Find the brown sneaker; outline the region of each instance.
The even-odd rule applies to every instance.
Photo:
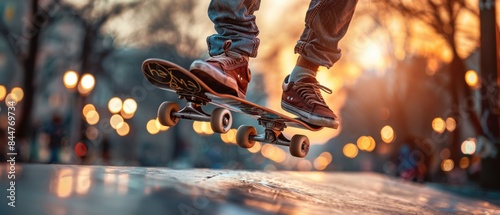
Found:
[[[245,100],[248,84],[251,79],[251,73],[248,67],[248,57],[242,55],[232,51],[228,51],[231,45],[231,40],[227,40],[224,44],[224,53],[220,55],[214,56],[209,58],[205,61],[197,60],[191,64],[190,71],[199,78],[203,80],[210,88],[219,93],[234,95]]]
[[[324,86],[320,85],[314,78],[304,78],[297,82],[290,82],[288,75],[282,85],[283,90],[281,106],[285,110],[298,116],[303,120],[311,124],[327,127],[338,128],[339,125],[338,118],[328,106],[325,102],[321,94],[320,89],[330,94],[333,92]]]

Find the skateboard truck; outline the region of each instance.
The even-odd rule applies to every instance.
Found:
[[[265,129],[264,134],[263,134],[256,136],[251,137],[249,138],[255,141],[271,143],[279,145],[290,146],[290,142],[287,138],[282,135],[282,132],[286,126],[284,123],[276,122],[271,120],[267,120],[262,118],[257,121],[259,121],[259,125],[263,126]]]
[[[196,102],[191,101],[193,100],[188,100],[185,107],[182,110],[177,103],[167,101],[162,103],[158,109],[158,113],[157,114],[160,124],[171,127],[176,125],[180,119],[188,119],[197,121],[201,121],[210,122],[211,127],[214,132],[221,133],[227,133],[232,125],[232,115],[230,111],[224,108],[217,108],[213,110],[211,116],[202,110],[202,103]]]
[[[173,116],[184,119],[188,119],[192,120],[209,122],[211,116],[203,111],[200,104],[195,103],[191,102],[187,102],[185,107],[177,112],[173,113]]]
[[[283,135],[282,131],[286,128],[286,124],[272,119],[258,118],[259,125],[263,126],[265,130],[263,134],[257,135],[256,129],[252,126],[247,126],[243,125],[238,128],[236,138],[237,143],[240,147],[247,148],[252,148],[256,141],[265,143],[269,143],[279,145],[288,146],[290,151],[291,155],[297,157],[305,157],[309,150],[309,140],[307,136],[301,135],[294,135],[290,140]]]

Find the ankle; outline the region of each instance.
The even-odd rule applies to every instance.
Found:
[[[293,82],[297,82],[305,78],[316,78],[316,71],[311,70],[307,68],[306,68],[296,65],[292,71],[289,78],[289,81]]]
[[[297,66],[311,70],[315,72],[318,70],[319,67],[320,66],[306,59],[300,55],[298,58],[296,65]]]

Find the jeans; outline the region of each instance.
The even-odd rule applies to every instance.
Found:
[[[341,51],[338,46],[339,41],[345,36],[348,27],[353,15],[358,0],[312,0],[306,13],[305,28],[295,47],[295,53],[297,53],[307,60],[318,65],[330,68],[336,62],[341,58]],[[228,40],[232,40],[231,50],[250,57],[256,57],[258,48],[260,41],[257,37],[259,32],[253,13],[260,8],[260,0],[211,0],[208,10],[209,17],[214,24],[217,34],[212,35],[207,38],[208,49],[211,56],[222,54],[224,41]]]

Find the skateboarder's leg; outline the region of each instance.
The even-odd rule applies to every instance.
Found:
[[[248,66],[249,57],[256,57],[259,43],[257,36],[259,31],[255,22],[255,16],[252,14],[260,7],[260,0],[212,0],[209,6],[208,13],[210,18],[214,23],[215,29],[218,33],[208,37],[207,40],[210,58],[204,61],[199,60],[195,61],[191,64],[190,71],[195,75],[203,80],[210,87],[215,91],[219,93],[230,94],[243,99],[246,97],[247,86],[251,79],[251,75]]]
[[[318,70],[318,66],[324,66],[328,68],[332,67],[334,63],[340,59],[341,55],[341,51],[338,46],[339,42],[345,35],[355,10],[356,5],[358,0],[312,0],[308,9],[306,16],[306,27],[295,47],[295,53],[300,54],[298,65],[314,71]],[[295,80],[295,76],[293,73],[290,79]]]
[[[210,55],[215,56],[224,53],[224,49],[223,49],[225,41],[231,40],[232,44],[230,50],[249,57],[254,57],[257,55],[257,51],[260,41],[257,37],[259,31],[255,21],[256,17],[252,14],[260,8],[260,0],[211,0],[208,10],[208,14],[211,20],[214,24],[215,29],[218,33],[208,37],[207,40]]]
[[[331,127],[335,127],[337,116],[333,113],[324,100],[321,94],[321,90],[331,94],[331,90],[319,84],[315,77],[319,66],[324,66],[329,68],[341,58],[341,51],[338,46],[339,41],[344,37],[354,12],[358,0],[312,0],[306,15],[306,27],[295,48],[295,53],[301,54],[300,55],[296,65],[290,75],[285,80],[283,84],[282,107],[285,110],[299,116],[304,120],[312,124]]]

